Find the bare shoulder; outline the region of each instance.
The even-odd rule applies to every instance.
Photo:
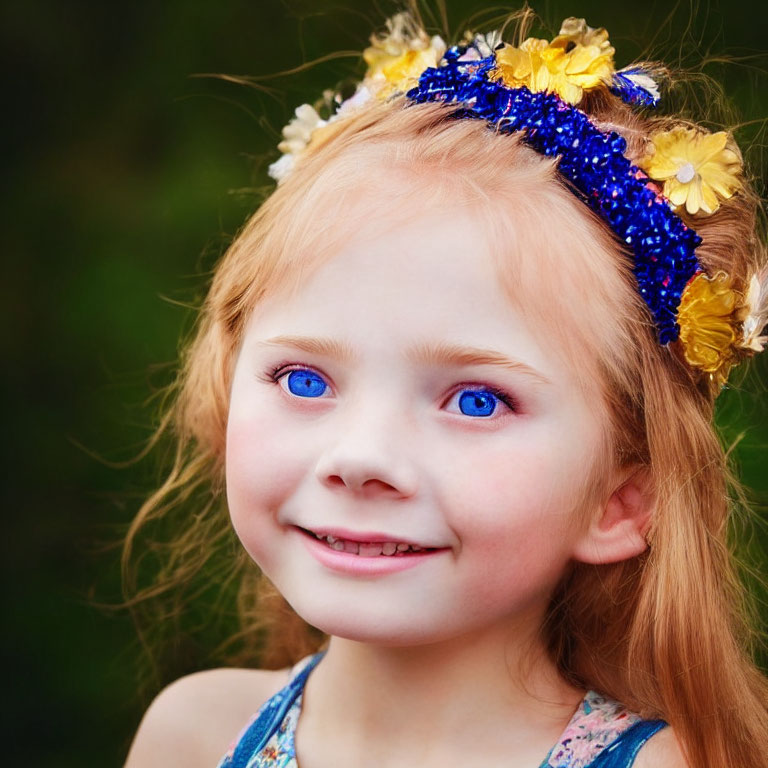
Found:
[[[672,727],[665,727],[648,740],[638,753],[634,766],[638,768],[690,768],[684,757],[680,744]]]
[[[289,680],[289,670],[272,671],[222,668],[192,674],[176,681],[160,692],[147,711],[141,723],[129,753],[125,768],[215,768],[231,742],[263,703],[275,693]]]

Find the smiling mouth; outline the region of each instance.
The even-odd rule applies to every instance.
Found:
[[[301,532],[324,544],[332,550],[362,557],[404,557],[438,551],[438,549],[418,546],[404,542],[390,541],[367,542],[355,541],[330,535],[321,535],[300,527]]]

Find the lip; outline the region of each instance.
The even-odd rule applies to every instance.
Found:
[[[398,556],[378,556],[368,557],[332,549],[305,529],[293,526],[293,529],[316,560],[327,569],[344,575],[361,576],[379,576],[396,573],[413,568],[448,551],[448,548],[429,549],[422,552],[411,552]],[[376,534],[347,533],[345,537],[343,529],[318,529],[315,533],[321,536],[330,535],[352,541],[373,543],[391,541],[410,543],[408,540]]]

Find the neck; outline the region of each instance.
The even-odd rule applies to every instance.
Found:
[[[530,761],[540,761],[559,736],[584,694],[563,681],[534,632],[511,632],[508,626],[431,644],[407,647],[385,647],[333,637],[326,656],[309,678],[297,740],[302,766],[324,763],[311,757],[323,754],[330,734],[344,734],[345,751],[352,755],[358,748],[361,765],[377,746],[397,745],[396,755],[416,755],[427,744],[440,746],[440,755],[433,755],[435,765],[467,744],[494,744],[502,752],[530,750]],[[384,766],[387,761],[380,756],[375,764]],[[421,764],[430,762],[423,756]]]

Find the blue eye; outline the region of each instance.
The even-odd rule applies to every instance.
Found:
[[[489,418],[496,412],[498,404],[502,403],[506,409],[513,412],[517,410],[516,404],[507,393],[491,388],[480,386],[476,388],[466,388],[458,391],[451,398],[449,404],[457,400],[458,412],[465,416],[476,418]],[[284,366],[280,366],[270,373],[269,380],[279,383],[283,390],[289,394],[301,398],[321,398],[329,392],[329,386],[322,375],[311,369],[299,368],[284,370]]]
[[[287,375],[281,376],[279,380],[284,389],[295,396],[307,398],[316,398],[322,396],[328,388],[328,386],[321,376],[312,370],[303,369],[289,371]]]
[[[459,401],[459,407],[463,415],[481,417],[487,417],[493,414],[496,408],[498,398],[492,393],[488,391],[476,390],[465,390],[460,394]]]
[[[511,412],[517,412],[517,403],[510,395],[505,392],[484,386],[478,386],[474,388],[468,386],[465,388],[457,391],[451,398],[448,405],[451,412],[475,418],[489,418],[495,414],[499,415],[497,406],[501,403],[504,410]]]

